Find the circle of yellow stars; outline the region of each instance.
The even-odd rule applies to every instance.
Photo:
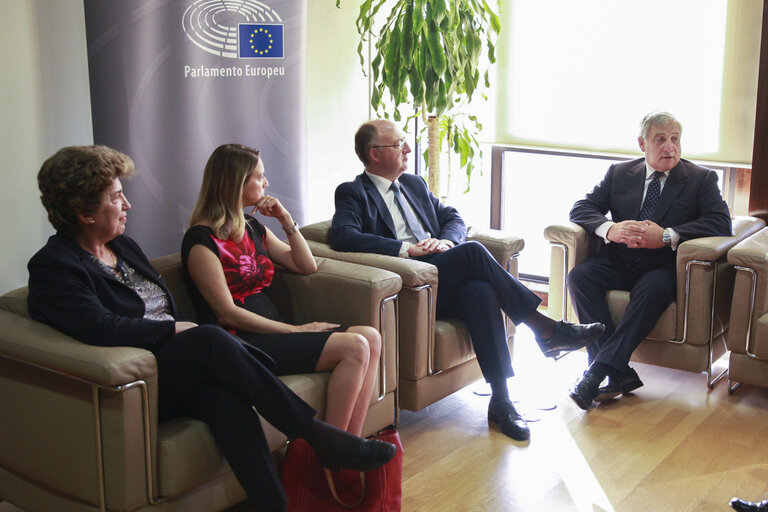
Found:
[[[268,54],[272,48],[272,44],[274,43],[272,34],[266,29],[260,27],[251,34],[249,41],[251,49],[254,50],[254,53],[258,53],[260,55]],[[266,50],[256,50],[254,44],[254,38],[258,32],[263,32],[269,39],[269,44]]]

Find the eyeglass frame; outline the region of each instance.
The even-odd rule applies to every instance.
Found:
[[[398,148],[399,151],[402,151],[407,143],[406,138],[404,137],[400,139],[399,139],[398,143],[394,144],[386,145],[373,145],[369,147],[369,149],[378,148],[385,148],[387,147]]]

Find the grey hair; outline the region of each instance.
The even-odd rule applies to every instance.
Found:
[[[682,135],[682,125],[671,113],[663,111],[655,111],[645,115],[640,124],[640,136],[646,141],[651,126],[665,126],[671,123],[676,123]]]

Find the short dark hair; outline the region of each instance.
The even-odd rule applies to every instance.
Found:
[[[355,135],[355,151],[358,157],[365,166],[369,163],[369,157],[368,153],[372,144],[373,140],[378,134],[378,129],[376,125],[373,121],[369,121],[362,124],[359,128]]]
[[[55,229],[70,234],[76,234],[80,228],[77,214],[92,214],[98,207],[103,197],[116,178],[131,176],[134,171],[134,163],[130,157],[118,151],[104,146],[94,145],[92,146],[72,146],[62,148],[44,162],[37,176],[42,203],[48,214],[48,219]]]

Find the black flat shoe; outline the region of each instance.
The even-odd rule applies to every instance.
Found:
[[[614,379],[610,377],[607,385],[599,388],[598,392],[593,401],[601,402],[609,400],[621,394],[629,393],[644,385],[635,370],[630,367],[629,370],[618,379]]]
[[[530,431],[526,421],[522,417],[516,410],[513,404],[509,399],[497,400],[492,399],[489,404],[488,411],[488,421],[499,424],[502,433],[511,438],[518,441],[525,441],[530,439]]]
[[[764,500],[759,502],[753,502],[744,500],[737,498],[732,498],[730,502],[730,506],[735,510],[742,512],[768,512],[768,500]]]
[[[569,395],[573,400],[581,409],[586,410],[590,407],[594,399],[598,393],[598,388],[601,382],[600,380],[587,370],[571,391]]]
[[[394,444],[376,439],[363,439],[359,444],[355,454],[346,453],[340,454],[336,454],[336,457],[324,459],[320,457],[321,464],[325,467],[334,471],[338,471],[346,469],[362,472],[367,472],[382,466],[391,460],[396,454],[397,448]]]
[[[536,341],[544,355],[547,357],[556,357],[562,352],[568,352],[580,349],[601,336],[605,330],[605,326],[601,323],[583,324],[574,324],[562,321],[556,321],[552,335],[548,339],[536,338]]]

